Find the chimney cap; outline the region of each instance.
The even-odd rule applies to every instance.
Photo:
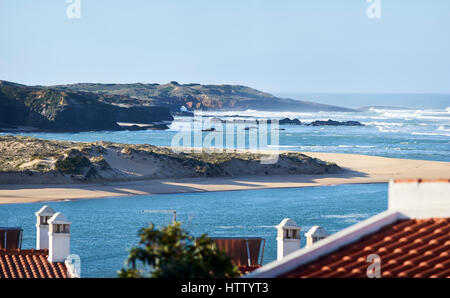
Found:
[[[50,207],[46,205],[44,205],[39,211],[35,213],[37,217],[38,216],[53,216],[56,212]]]
[[[58,212],[52,216],[48,222],[50,224],[71,224],[62,213]]]
[[[313,226],[306,234],[305,232],[305,236],[310,237],[326,237],[329,235],[323,227],[319,226]]]
[[[295,230],[299,230],[302,228],[298,226],[295,221],[289,218],[284,218],[277,227],[279,229],[286,229]]]

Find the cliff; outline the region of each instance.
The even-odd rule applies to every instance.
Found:
[[[190,110],[225,110],[240,111],[250,109],[265,111],[292,111],[296,112],[311,111],[338,111],[343,112],[356,111],[351,109],[341,107],[310,102],[277,97],[272,95],[249,87],[238,85],[211,85],[189,84],[180,84],[174,81],[167,84],[144,84],[140,83],[130,84],[108,84],[84,83],[54,86],[63,90],[81,91],[94,92],[99,94],[110,95],[105,100],[111,103],[126,105],[152,105],[166,107],[175,112],[180,111],[180,107],[184,106]]]
[[[63,90],[47,87],[32,87],[0,80],[0,128],[11,129],[25,127],[33,127],[41,130],[66,131],[109,130],[118,130],[122,129],[116,122],[135,122],[150,123],[174,120],[168,109],[161,107],[147,107],[131,108],[114,105],[108,102],[107,98],[111,97],[90,92]]]

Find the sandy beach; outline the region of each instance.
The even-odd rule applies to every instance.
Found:
[[[420,178],[427,179],[450,178],[450,162],[441,162],[418,160],[399,159],[351,154],[322,153],[302,152],[309,156],[336,163],[347,170],[345,173],[336,174],[314,175],[249,176],[241,177],[199,178],[167,179],[157,179],[138,181],[114,183],[67,185],[0,185],[0,204],[80,199],[114,197],[160,194],[181,193],[212,191],[225,191],[272,188],[285,188],[360,183],[385,183],[391,179],[408,178]]]

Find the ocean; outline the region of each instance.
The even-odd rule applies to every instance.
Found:
[[[129,248],[138,241],[137,230],[152,221],[159,225],[168,224],[172,218],[166,215],[143,213],[146,209],[176,210],[178,218],[192,235],[207,233],[211,236],[257,236],[266,238],[264,263],[276,260],[276,226],[283,218],[290,217],[302,227],[302,236],[312,225],[321,225],[331,234],[387,209],[387,184],[362,184],[284,189],[249,190],[243,191],[161,195],[87,200],[47,203],[56,210],[64,213],[72,223],[72,252],[81,255],[82,277],[114,277],[123,264]],[[338,113],[334,112],[304,113],[285,112],[275,113],[249,110],[242,112],[203,112],[203,117],[229,119],[297,118],[306,123],[317,120],[358,121],[366,125],[361,127],[329,126],[281,125],[279,133],[280,150],[328,152],[362,154],[378,156],[439,161],[450,161],[450,103],[444,107],[428,109],[406,109],[372,108],[362,112]],[[108,141],[126,143],[170,146],[173,137],[191,125],[192,117],[177,117],[168,131],[137,131],[58,133],[21,133],[17,134],[53,140],[88,141]],[[23,248],[35,247],[35,213],[44,203],[0,205],[0,226],[21,226],[24,230]],[[200,123],[194,123],[195,128],[199,128]],[[203,138],[209,133],[203,132]],[[305,245],[304,236],[301,245]]]
[[[441,161],[450,161],[450,107],[439,109],[390,109],[372,108],[368,111],[344,113],[332,112],[299,113],[289,112],[265,112],[250,110],[239,112],[203,112],[203,119],[215,117],[230,120],[255,119],[269,119],[296,118],[306,123],[318,120],[358,121],[366,125],[362,127],[328,126],[310,126],[280,125],[279,138],[279,146],[280,150],[362,154],[387,157]],[[143,144],[149,144],[161,146],[170,146],[173,137],[181,130],[188,129],[192,121],[192,117],[176,117],[169,130],[163,131],[146,130],[142,131],[102,131],[74,133],[21,133],[17,135],[26,135],[44,139],[57,140],[84,141],[91,142],[100,140],[124,143]],[[252,148],[246,141],[245,148]],[[203,139],[209,134],[204,131]],[[243,128],[245,124],[237,124]],[[199,128],[199,122],[194,127]]]

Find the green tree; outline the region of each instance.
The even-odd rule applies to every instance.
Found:
[[[142,228],[139,232],[140,239],[139,245],[131,249],[127,261],[127,268],[121,269],[118,273],[119,277],[124,278],[139,278],[143,277],[166,278],[197,278],[220,277],[237,277],[240,275],[237,267],[232,263],[230,258],[226,256],[224,252],[218,250],[213,241],[204,234],[199,237],[193,237],[181,228],[181,224],[177,222],[156,230],[154,223],[146,228]]]

